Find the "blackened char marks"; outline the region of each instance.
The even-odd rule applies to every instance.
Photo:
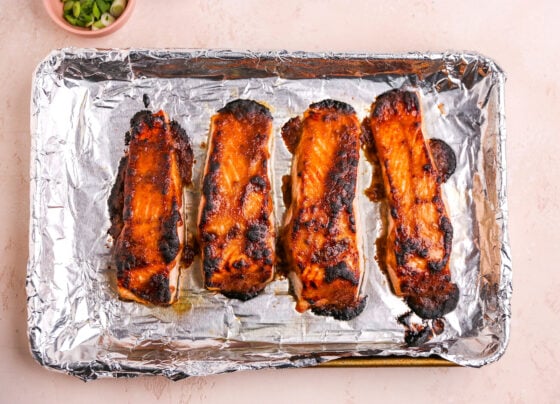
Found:
[[[439,318],[454,310],[458,303],[460,296],[458,287],[447,279],[446,284],[437,286],[433,283],[425,285],[419,284],[416,288],[421,293],[415,293],[406,297],[406,302],[412,310],[422,318],[431,319]]]
[[[220,163],[213,158],[212,158],[207,166],[207,173],[204,179],[202,191],[205,198],[210,199],[209,205],[213,207],[212,201],[218,197],[218,187],[217,180],[218,178],[217,173],[220,167]],[[213,208],[208,209],[211,211]]]
[[[429,327],[423,326],[407,329],[405,332],[405,336],[404,340],[408,346],[420,346],[424,344],[429,341],[432,337],[432,331]]]
[[[180,168],[181,178],[185,185],[190,185],[192,181],[192,167],[194,163],[194,153],[191,145],[190,140],[185,131],[176,121],[171,121],[170,126],[171,134],[174,140],[174,147],[177,153]]]
[[[355,213],[353,210],[357,179],[357,170],[359,162],[359,138],[355,136],[349,131],[342,131],[339,133],[340,139],[340,144],[344,145],[335,154],[334,161],[331,162],[332,167],[328,173],[326,181],[326,189],[329,190],[326,196],[327,209],[332,220],[329,221],[329,232],[333,235],[337,233],[335,224],[340,220],[340,215],[342,211],[348,215],[349,227],[352,232],[356,233]]]
[[[189,268],[193,263],[195,258],[199,253],[199,247],[195,237],[190,237],[184,247],[182,257],[182,266],[185,268]]]
[[[405,106],[405,110],[409,113],[419,111],[419,105],[418,98],[416,94],[412,92],[404,92],[403,97],[404,104]]]
[[[400,226],[396,231],[398,235],[395,241],[394,247],[395,251],[396,261],[398,266],[406,266],[407,262],[411,257],[418,256],[424,258],[428,257],[429,250],[423,244],[421,239],[417,238],[408,237],[405,231]]]
[[[218,270],[219,270],[220,266],[222,260],[218,257],[216,255],[212,245],[205,245],[203,252],[204,253],[203,264],[203,268],[205,276],[207,280],[207,286],[212,286],[213,284],[211,280],[212,275]]]
[[[116,179],[111,191],[108,201],[109,215],[111,223],[111,226],[108,232],[111,237],[115,240],[119,235],[124,224],[123,216],[124,202],[124,184],[126,167],[128,162],[128,157],[124,155],[119,164]]]
[[[352,213],[352,206],[355,196],[355,186],[357,178],[358,153],[349,152],[342,149],[336,156],[333,164],[333,168],[329,171],[326,186],[330,190],[327,196],[327,201],[331,216],[336,217],[342,209],[348,213]],[[351,147],[355,147],[357,141],[343,138],[343,141],[349,141]]]
[[[164,123],[163,119],[156,115],[152,114],[152,112],[148,110],[143,110],[136,113],[133,117],[130,122],[131,129],[129,133],[130,134],[129,141],[131,141],[139,134],[143,131],[145,126],[148,128],[152,129],[158,122],[162,124]]]
[[[439,227],[443,234],[444,241],[443,243],[445,251],[443,256],[441,260],[435,261],[434,260],[428,261],[428,269],[433,272],[440,272],[447,266],[451,252],[451,248],[453,235],[453,228],[450,221],[446,216],[442,216],[440,220]]]
[[[339,113],[350,114],[355,114],[354,108],[350,105],[346,103],[336,100],[330,99],[326,99],[319,102],[311,104],[309,107],[311,109],[330,109],[335,110]]]
[[[143,257],[133,254],[130,249],[124,249],[115,254],[115,262],[117,270],[117,276],[119,279],[123,279],[123,286],[128,287],[130,275],[130,271],[136,268],[141,267],[147,265]],[[132,247],[131,243],[129,243],[128,247]]]
[[[150,98],[148,94],[143,94],[142,100],[145,108],[148,108],[150,104]]]
[[[344,261],[342,261],[332,266],[327,266],[325,269],[325,282],[330,283],[337,279],[343,279],[348,281],[352,284],[357,286],[359,284],[359,280],[355,275],[350,269]]]
[[[341,259],[341,258],[347,251],[351,246],[351,240],[342,238],[344,239],[333,239],[325,241],[323,247],[319,250],[312,252],[311,257],[311,262],[315,263],[328,265]]]
[[[251,299],[255,297],[261,292],[261,288],[253,288],[246,292],[230,291],[225,291],[227,290],[222,291],[222,294],[228,298],[232,299],[236,299],[242,301],[246,301]]]
[[[441,319],[422,320],[422,323],[413,322],[413,312],[409,311],[397,317],[397,322],[404,326],[405,334],[404,341],[410,346],[420,346],[431,340],[434,336],[439,335],[445,330],[445,322]]]
[[[145,300],[157,305],[165,305],[170,301],[171,297],[169,279],[167,275],[160,273],[152,275],[150,279],[145,286],[141,289],[133,289],[132,291],[140,297]]]
[[[258,241],[266,238],[268,231],[268,226],[265,224],[251,224],[248,228],[246,234],[247,239],[251,242],[254,243],[258,242]]]
[[[220,166],[219,162],[215,161],[215,157],[210,157],[210,160],[207,165],[207,172],[203,179],[202,192],[205,200],[205,204],[202,207],[199,223],[199,226],[205,226],[210,218],[210,216],[217,204],[219,188],[217,183],[218,173]],[[210,240],[201,240],[204,241],[212,241]]]
[[[446,182],[451,176],[455,172],[457,163],[456,156],[451,147],[447,143],[440,139],[429,139],[429,147],[436,166],[441,177],[442,182]]]
[[[419,111],[419,102],[416,94],[412,92],[404,92],[400,90],[393,90],[380,95],[375,102],[375,106],[373,109],[372,114],[374,118],[381,118],[386,117],[389,119],[393,116],[399,114],[398,105],[401,102],[404,106],[404,111],[409,114],[416,113]]]
[[[268,108],[263,105],[252,100],[242,99],[237,99],[226,104],[222,109],[218,110],[218,113],[232,113],[237,120],[252,119],[254,115],[263,115],[272,120],[272,116]]]
[[[371,128],[371,121],[369,117],[365,117],[361,125],[361,136],[360,138],[362,147],[367,151],[372,151],[372,158],[376,158],[375,149],[375,144],[372,133]]]
[[[166,264],[170,264],[176,257],[181,247],[179,237],[177,231],[178,222],[181,220],[181,216],[177,202],[175,199],[172,200],[171,214],[167,218],[163,218],[161,224],[162,228],[160,233],[161,235],[159,242],[159,249],[165,263]]]
[[[337,306],[324,306],[320,307],[312,306],[311,310],[314,314],[324,316],[328,316],[332,317],[337,320],[346,321],[352,320],[356,317],[361,314],[366,306],[367,300],[367,296],[366,296],[358,300],[356,304],[343,307]]]
[[[258,188],[256,189],[262,190],[266,189],[267,185],[267,181],[266,180],[263,176],[255,175],[250,179],[250,183],[256,187]]]
[[[272,257],[274,256],[269,242],[270,238],[270,225],[264,221],[260,223],[254,223],[249,225],[245,236],[246,238],[245,252],[247,256],[255,260],[263,261],[267,265],[272,265],[273,263]]]
[[[453,228],[450,219],[446,216],[442,215],[440,220],[439,227],[442,232],[443,232],[444,236],[444,240],[445,252],[443,261],[448,262],[449,257],[451,253],[451,248],[453,236]]]

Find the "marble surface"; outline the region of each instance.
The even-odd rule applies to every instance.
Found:
[[[560,271],[556,270],[555,252],[560,238],[560,194],[559,190],[560,120],[559,49],[558,44],[560,3],[553,1],[376,1],[314,1],[140,0],[127,26],[109,37],[88,40],[65,33],[49,20],[40,0],[0,0],[0,177],[3,191],[0,197],[0,340],[0,403],[102,402],[161,403],[195,402],[322,402],[342,403],[415,401],[420,402],[558,402],[560,371]],[[412,51],[473,50],[494,58],[508,73],[506,92],[508,176],[511,238],[514,268],[513,319],[510,346],[500,361],[481,369],[452,368],[330,369],[272,370],[239,373],[171,382],[159,377],[128,380],[101,380],[86,384],[74,378],[45,370],[32,360],[27,344],[25,278],[28,243],[29,187],[29,112],[31,77],[37,63],[53,49],[67,46],[92,47],[181,47],[398,52]]]

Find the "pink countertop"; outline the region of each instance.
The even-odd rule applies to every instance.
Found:
[[[77,402],[81,404],[107,402],[136,403],[159,402],[250,403],[328,402],[337,403],[379,402],[558,402],[560,390],[560,271],[556,270],[560,238],[560,134],[559,35],[560,3],[553,1],[511,2],[469,1],[394,1],[390,2],[346,1],[276,1],[140,0],[127,26],[114,34],[100,39],[84,39],[67,34],[50,21],[39,0],[0,1],[0,176],[3,189],[0,198],[0,253],[0,402]],[[69,46],[86,47],[178,47],[355,51],[382,52],[474,50],[493,58],[508,74],[506,89],[508,184],[509,188],[510,230],[514,268],[513,316],[510,345],[500,361],[480,369],[454,368],[404,368],[265,370],[170,382],[163,378],[109,379],[85,384],[75,378],[46,370],[35,363],[29,352],[26,333],[26,306],[25,281],[28,244],[29,152],[29,113],[31,78],[35,67],[52,49]]]

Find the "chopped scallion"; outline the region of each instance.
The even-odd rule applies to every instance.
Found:
[[[101,21],[97,21],[92,25],[92,29],[96,29],[96,30],[100,29],[105,28],[105,26]]]
[[[101,13],[97,5],[97,3],[95,3],[94,2],[92,10],[93,16],[97,21],[100,17]]]
[[[63,4],[63,16],[66,21],[75,26],[86,27],[96,30],[104,28],[112,24],[124,11],[127,6],[127,0],[60,0]]]
[[[110,14],[116,18],[120,16],[123,12],[126,6],[127,1],[125,0],[113,0],[113,2],[110,8]]]
[[[103,13],[100,18],[100,22],[101,22],[106,26],[108,26],[112,24],[115,20],[115,19],[111,14],[107,13]]]
[[[79,1],[76,1],[74,4],[72,9],[73,15],[76,18],[78,18],[80,14],[81,10],[81,6]]]
[[[63,9],[65,13],[70,11],[71,10],[72,10],[74,3],[74,1],[70,0],[71,1],[66,1],[63,6]]]

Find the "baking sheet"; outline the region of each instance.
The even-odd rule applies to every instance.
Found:
[[[87,379],[144,374],[161,374],[173,379],[264,367],[309,366],[339,357],[404,355],[412,357],[439,356],[463,366],[481,366],[502,356],[509,337],[511,265],[506,228],[504,88],[505,75],[493,61],[476,54],[419,54],[391,55],[173,50],[121,50],[65,49],[52,52],[38,67],[34,79],[31,110],[32,116],[30,253],[27,282],[29,335],[32,353],[41,364]],[[199,259],[181,277],[180,301],[169,308],[151,308],[117,299],[111,260],[107,201],[124,147],[124,134],[134,113],[143,108],[144,94],[149,97],[151,110],[163,109],[185,129],[192,140],[196,161],[193,173],[195,186],[186,192],[187,230],[194,231],[210,117],[228,102],[237,98],[253,99],[270,107],[274,119],[273,188],[276,222],[279,227],[284,209],[281,191],[281,177],[289,172],[291,157],[280,137],[280,127],[289,119],[303,113],[309,104],[329,97],[352,104],[362,120],[376,96],[395,87],[419,93],[425,136],[444,139],[457,154],[457,172],[442,186],[454,232],[450,268],[461,293],[457,309],[444,317],[444,332],[414,347],[404,343],[405,328],[397,319],[409,309],[394,293],[375,260],[375,242],[381,230],[380,205],[372,203],[363,193],[371,178],[371,167],[362,156],[359,167],[359,202],[366,276],[362,291],[369,299],[363,314],[348,322],[297,311],[286,280],[273,281],[262,295],[244,303],[204,290]],[[412,323],[431,325],[413,316]]]

